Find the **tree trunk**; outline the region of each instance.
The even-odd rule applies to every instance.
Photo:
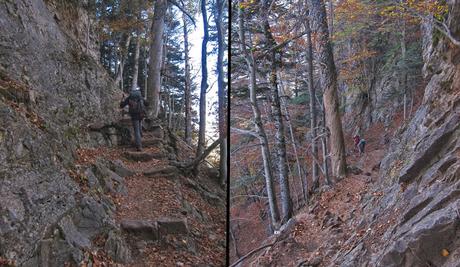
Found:
[[[310,98],[309,104],[310,108],[310,116],[311,152],[314,158],[318,159],[317,133],[317,123],[316,98],[316,88],[314,87],[313,72],[314,74],[313,59],[313,48],[311,34],[311,26],[307,18],[305,21],[307,33],[308,49],[307,53],[308,55],[308,86]],[[319,187],[318,165],[315,160],[312,160],[312,191]]]
[[[220,150],[220,181],[223,186],[227,180],[227,137],[227,127],[225,112],[225,99],[224,76],[223,66],[224,50],[224,35],[222,23],[222,12],[224,1],[220,0],[216,0],[217,9],[216,24],[217,29],[218,51],[217,59],[218,87],[218,106],[219,128],[219,138],[221,139]]]
[[[204,148],[205,144],[206,122],[206,92],[208,87],[207,78],[207,45],[209,36],[208,31],[208,26],[206,4],[206,0],[201,0],[201,10],[203,21],[204,35],[202,43],[201,56],[201,71],[202,75],[201,80],[200,101],[199,108],[199,132],[197,150],[197,155],[201,154]]]
[[[183,14],[183,19],[184,29],[183,27],[184,41],[185,75],[185,90],[184,94],[185,104],[185,142],[189,145],[191,145],[192,139],[192,135],[191,112],[191,81],[190,74],[189,55],[188,34],[186,14]]]
[[[174,110],[174,100],[170,93],[168,95],[168,128],[171,129],[172,127],[173,116]]]
[[[402,25],[402,34],[400,42],[401,48],[401,78],[400,82],[403,92],[403,118],[405,122],[407,118],[407,85],[406,83],[407,79],[406,58],[406,53],[405,32],[405,23],[403,20]]]
[[[329,175],[329,168],[328,147],[328,140],[329,134],[326,127],[326,115],[324,106],[324,102],[321,106],[322,108],[322,117],[323,115],[322,122],[322,136],[321,140],[323,156],[323,173],[325,180],[327,184],[331,184],[331,183]]]
[[[333,27],[334,19],[334,15],[333,0],[329,0],[329,35],[332,39],[333,33]]]
[[[150,53],[148,77],[147,98],[148,103],[149,101],[149,106],[147,107],[148,115],[151,119],[156,119],[158,116],[160,101],[161,75],[163,39],[165,16],[167,8],[167,0],[156,0],[154,7],[154,13],[152,26],[151,30],[152,36],[152,40],[150,48]]]
[[[270,65],[269,80],[269,85],[272,97],[271,108],[273,114],[276,132],[275,135],[275,142],[278,161],[279,177],[282,213],[282,224],[286,223],[292,216],[292,205],[289,186],[286,153],[286,145],[284,131],[284,124],[282,118],[280,99],[278,90],[277,71],[278,59],[277,61],[276,49],[272,49],[277,45],[272,35],[268,19],[269,7],[269,2],[266,0],[263,3],[262,11],[263,19],[263,28],[268,47],[266,48],[270,49],[269,56]]]
[[[235,256],[238,258],[242,257],[241,256],[238,250],[237,243],[234,233],[234,232],[231,226],[230,225],[229,230],[232,241],[235,253]]]
[[[306,184],[304,184],[304,180],[302,178],[303,175],[297,150],[297,144],[295,139],[294,132],[291,121],[290,113],[288,108],[288,104],[282,97],[281,102],[281,103],[285,111],[286,120],[288,127],[295,158],[296,160],[297,174],[300,181],[300,183],[302,191],[302,195],[305,200],[307,199],[306,188]],[[280,84],[282,89],[281,91],[284,96],[285,94],[284,86],[280,76]],[[299,197],[296,191],[295,193],[297,202],[297,207],[299,207]],[[296,186],[293,186],[294,190],[296,189]],[[290,173],[292,173],[291,170]]]
[[[240,42],[240,48],[244,55],[249,72],[249,88],[251,108],[252,108],[255,126],[261,146],[261,151],[263,160],[264,172],[266,186],[270,212],[270,223],[273,229],[278,229],[278,223],[280,219],[276,197],[274,190],[272,167],[272,164],[268,139],[265,132],[256,96],[256,72],[253,54],[248,51],[246,47],[245,31],[243,22],[244,18],[243,8],[238,8],[239,12],[239,31],[238,31]],[[241,3],[241,0],[238,2]]]
[[[131,90],[135,90],[138,86],[138,79],[139,61],[140,43],[140,36],[138,31],[137,36],[135,51],[134,58],[134,63],[132,75],[133,75],[131,87]]]
[[[332,47],[329,39],[325,8],[323,0],[308,0],[312,29],[317,33],[317,48],[321,83],[324,89],[324,93],[323,100],[326,113],[326,124],[330,131],[330,142],[332,165],[332,175],[338,178],[343,178],[346,174],[346,160],[345,147],[339,108],[339,101],[337,91],[337,78],[336,69],[333,56]]]
[[[125,62],[129,48],[131,38],[131,34],[129,33],[128,33],[126,38],[124,46],[122,49],[121,54],[120,63],[118,67],[117,75],[115,81],[115,85],[116,83],[119,87],[119,88],[123,90],[123,75],[125,64]]]

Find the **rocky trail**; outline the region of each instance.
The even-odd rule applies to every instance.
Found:
[[[382,192],[372,192],[373,185],[377,180],[380,162],[384,155],[385,151],[383,130],[379,126],[375,126],[365,133],[367,142],[366,153],[361,156],[354,150],[351,136],[347,136],[347,149],[348,155],[347,159],[351,174],[336,183],[332,187],[326,186],[321,187],[318,194],[313,195],[308,206],[298,211],[296,216],[283,226],[278,235],[274,235],[264,241],[258,248],[265,247],[250,257],[244,260],[241,266],[328,266],[336,259],[332,258],[340,251],[347,253],[353,250],[359,241],[365,238],[371,242],[376,242],[380,237],[377,233],[369,236],[369,228],[377,228],[381,231],[386,226],[382,219],[382,224],[368,225],[364,219],[362,207],[365,202],[371,198],[382,198]]]
[[[79,183],[83,191],[100,190],[114,203],[114,212],[115,224],[119,226],[120,235],[102,234],[95,237],[92,241],[100,249],[93,251],[92,266],[103,266],[115,262],[123,262],[123,266],[223,266],[225,258],[225,194],[218,184],[215,170],[203,163],[196,177],[186,177],[180,169],[170,164],[170,162],[187,162],[194,158],[194,153],[188,146],[159,125],[154,125],[151,131],[144,132],[142,140],[144,149],[139,153],[126,142],[115,148],[83,149],[78,150],[78,169],[83,170],[86,178]],[[130,120],[121,120],[120,124],[129,129]]]

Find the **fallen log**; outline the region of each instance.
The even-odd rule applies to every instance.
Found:
[[[201,155],[197,157],[193,160],[189,162],[171,162],[170,164],[179,168],[185,173],[196,172],[198,166],[219,144],[220,143],[220,139],[218,139],[212,143]]]

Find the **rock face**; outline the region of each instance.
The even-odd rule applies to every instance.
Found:
[[[110,78],[98,62],[98,49],[93,37],[95,27],[85,8],[86,1],[72,1],[15,0],[0,2],[0,257],[16,260],[18,265],[33,266],[64,266],[65,262],[79,262],[84,255],[82,250],[93,245],[91,240],[100,233],[107,233],[115,227],[110,217],[114,205],[97,195],[86,195],[69,175],[67,169],[73,166],[75,149],[80,146],[111,145],[114,141],[110,136],[111,131],[90,131],[87,126],[102,123],[110,126],[116,119],[119,96]],[[112,234],[110,248],[121,247],[119,239]],[[113,178],[120,178],[115,173],[106,170]],[[125,255],[120,258],[126,258],[127,251],[120,249]],[[94,186],[98,182],[92,175]]]
[[[336,255],[335,264],[346,262],[348,266],[364,265],[377,266],[458,266],[460,255],[460,180],[460,48],[450,44],[446,38],[433,35],[431,25],[425,23],[424,30],[423,57],[425,61],[424,72],[425,76],[430,79],[425,91],[423,101],[412,120],[405,126],[393,140],[386,156],[382,161],[380,167],[380,181],[377,185],[385,197],[371,200],[364,204],[364,214],[368,214],[369,226],[380,222],[386,218],[396,218],[395,223],[389,226],[374,246],[362,241],[352,253],[344,253]],[[450,0],[449,6],[448,26],[455,37],[460,40],[460,0]]]

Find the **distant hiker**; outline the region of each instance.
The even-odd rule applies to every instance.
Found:
[[[355,151],[359,152],[357,151],[359,151],[358,143],[359,145],[360,139],[359,135],[355,135],[353,138],[355,147]]]
[[[363,154],[364,154],[364,150],[366,142],[365,139],[361,138],[358,144],[360,155]]]
[[[142,125],[141,122],[145,115],[145,110],[144,101],[139,88],[131,91],[129,96],[125,99],[120,102],[120,108],[124,108],[127,105],[129,105],[129,113],[132,121],[135,139],[136,147],[138,151],[142,150],[141,138],[142,132],[141,134],[142,128],[141,130]]]

